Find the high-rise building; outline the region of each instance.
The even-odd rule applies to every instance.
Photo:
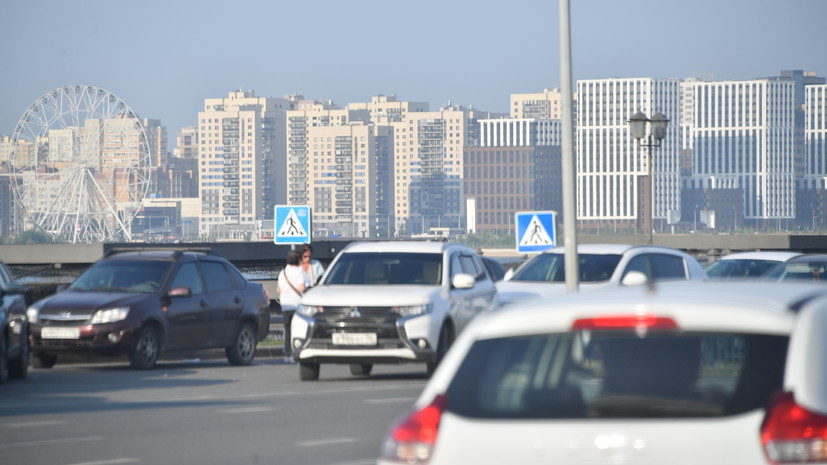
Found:
[[[545,119],[484,119],[479,121],[480,128],[478,145],[465,147],[463,184],[466,203],[467,230],[475,232],[488,232],[496,234],[513,234],[515,230],[515,213],[522,211],[562,210],[561,120]]]
[[[208,238],[244,238],[256,229],[256,221],[272,217],[274,205],[285,203],[286,172],[277,168],[285,164],[285,147],[286,113],[294,104],[287,99],[256,97],[254,91],[233,91],[225,98],[205,99],[204,110],[198,113],[198,135],[199,197],[201,201],[201,220],[199,225],[201,236]]]
[[[562,119],[562,95],[558,89],[544,89],[543,93],[533,93],[511,94],[510,99],[510,117],[517,119],[539,118],[540,119]]]
[[[827,84],[811,85],[806,87],[804,108],[805,112],[805,144],[806,150],[805,175],[806,183],[813,188],[827,189],[827,151]]]
[[[793,82],[789,80],[757,79],[744,81],[689,82],[685,85],[692,87],[692,120],[688,126],[692,152],[692,176],[687,181],[687,189],[704,189],[741,190],[741,202],[737,205],[730,205],[729,209],[737,210],[731,214],[759,226],[771,220],[793,219],[795,215],[796,133],[795,114],[795,95]],[[709,220],[708,226],[715,227],[714,216],[728,216],[729,211],[717,211]]]
[[[581,226],[593,229],[601,228],[630,229],[647,232],[654,226],[646,213],[654,195],[653,219],[661,224],[673,221],[680,216],[680,124],[680,81],[676,79],[629,78],[617,79],[582,80],[577,82],[577,98],[578,106],[576,130],[577,216]],[[638,111],[650,116],[660,112],[671,120],[667,130],[667,135],[659,147],[652,149],[652,184],[648,182],[650,163],[648,150],[641,146],[630,136],[628,119]]]
[[[173,152],[173,156],[177,158],[189,158],[194,159],[198,157],[198,126],[185,126],[187,127],[182,127],[176,137],[176,146]]]
[[[401,121],[390,122],[394,129],[394,197],[397,235],[428,234],[435,228],[448,228],[456,231],[464,229],[463,170],[463,149],[479,140],[477,119],[491,117],[491,113],[449,104],[437,111],[405,113]]]

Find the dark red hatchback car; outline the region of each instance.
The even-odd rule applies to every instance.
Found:
[[[66,289],[31,305],[27,312],[30,322],[32,361],[36,367],[49,368],[55,364],[59,354],[89,354],[128,355],[132,368],[149,369],[153,367],[161,353],[166,351],[223,348],[231,365],[249,365],[254,359],[257,343],[266,337],[269,329],[269,298],[261,284],[250,282],[226,259],[197,252],[167,251],[131,251],[111,254],[95,263]]]

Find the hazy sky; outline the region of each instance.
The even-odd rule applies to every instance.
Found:
[[[0,4],[0,55],[3,65],[0,74],[0,135],[10,135],[20,115],[40,96],[63,85],[82,84],[104,88],[126,101],[139,116],[163,120],[169,131],[171,151],[178,128],[194,124],[205,98],[225,97],[234,89],[254,90],[259,97],[275,97],[298,92],[310,99],[332,99],[337,105],[370,100],[371,96],[396,94],[400,100],[429,102],[433,110],[449,102],[496,112],[507,112],[510,93],[537,92],[560,85],[558,1],[551,0],[316,0],[196,0],[52,0],[3,0]],[[574,80],[616,77],[683,77],[700,74],[717,80],[746,79],[775,75],[782,69],[805,69],[827,77],[827,0],[570,0]]]

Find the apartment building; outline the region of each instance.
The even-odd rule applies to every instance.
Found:
[[[479,139],[478,119],[491,117],[491,113],[449,104],[436,111],[405,113],[401,121],[394,121],[390,123],[394,130],[394,203],[396,235],[428,234],[433,228],[448,228],[463,231],[465,210],[462,183],[464,147],[476,144]]]
[[[540,93],[523,93],[510,95],[510,108],[509,112],[510,118],[519,119],[562,119],[562,95],[559,89],[554,89],[545,89]]]
[[[176,158],[182,158],[195,159],[198,155],[198,126],[187,126],[181,128],[176,136],[176,146],[173,151],[173,156]]]
[[[692,120],[688,125],[692,154],[692,175],[686,182],[686,189],[739,190],[741,199],[737,204],[724,207],[723,211],[712,209],[716,215],[709,218],[708,227],[720,226],[715,218],[733,215],[759,227],[771,221],[795,219],[796,199],[795,179],[797,160],[794,83],[790,80],[756,79],[744,81],[688,82],[684,85],[691,87]]]
[[[465,147],[463,170],[464,197],[466,201],[466,218],[468,230],[476,232],[489,232],[495,234],[513,234],[515,230],[515,213],[523,211],[562,211],[561,120],[544,119],[484,119],[479,121],[479,145]]]
[[[307,195],[313,214],[314,237],[337,237],[370,238],[389,236],[392,225],[392,129],[388,126],[376,125],[360,121],[355,121],[345,125],[311,126],[307,128],[308,152],[307,160],[308,184]]]
[[[595,230],[603,229],[649,231],[653,226],[647,213],[653,197],[654,216],[658,229],[680,217],[680,125],[675,123],[679,121],[681,108],[680,81],[676,79],[635,78],[614,79],[581,80],[577,82],[576,150],[577,212],[580,227]],[[652,180],[649,179],[650,153],[630,136],[628,121],[631,116],[640,111],[650,116],[662,112],[670,121],[666,136],[661,145],[651,151],[651,164]]]
[[[203,111],[198,113],[198,195],[201,200],[200,236],[209,239],[229,238],[234,239],[247,237],[256,228],[256,221],[272,217],[274,205],[286,203],[286,172],[277,168],[286,164],[286,113],[295,105],[290,99],[257,97],[253,91],[238,91],[230,92],[228,97],[205,99]]]
[[[359,111],[366,111],[370,120],[377,124],[385,124],[389,122],[397,122],[401,121],[410,113],[429,112],[429,104],[426,102],[421,102],[399,101],[396,95],[390,95],[388,96],[380,95],[372,97],[370,102],[361,102],[349,103],[345,106],[348,110]]]

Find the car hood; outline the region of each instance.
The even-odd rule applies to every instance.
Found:
[[[305,294],[301,301],[302,304],[325,306],[391,306],[427,304],[434,301],[442,290],[441,286],[413,285],[322,285],[313,288]]]
[[[129,306],[146,299],[151,298],[157,294],[149,293],[102,292],[84,292],[68,290],[43,299],[35,304],[39,311],[46,314],[74,310],[78,311],[83,310],[95,310],[123,306]]]
[[[507,305],[519,301],[544,297],[561,295],[567,292],[566,283],[537,282],[505,281],[501,281],[496,284],[501,305]],[[610,282],[599,282],[597,283],[579,283],[579,289],[584,290],[592,290],[605,289],[609,287],[613,287]]]

